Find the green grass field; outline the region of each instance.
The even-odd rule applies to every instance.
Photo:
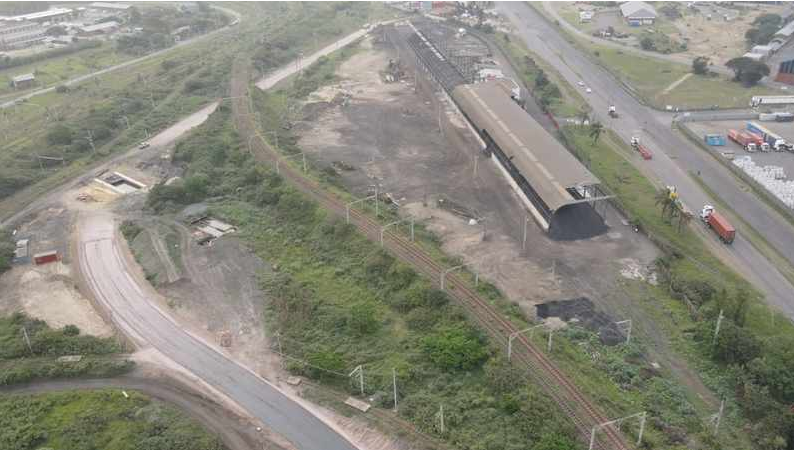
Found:
[[[102,390],[23,395],[0,395],[0,448],[18,450],[62,449],[141,450],[173,450],[180,449],[203,450],[225,450],[220,439],[209,434],[195,422],[173,407],[134,391],[127,391],[127,397],[119,390]]]

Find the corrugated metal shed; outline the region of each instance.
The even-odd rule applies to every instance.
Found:
[[[452,96],[479,132],[485,131],[511,161],[552,212],[567,204],[575,203],[577,199],[565,189],[601,184],[599,180],[550,134],[544,129],[507,95],[497,80],[473,85],[462,85],[455,88]]]

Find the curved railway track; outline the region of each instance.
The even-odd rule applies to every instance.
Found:
[[[241,58],[235,62],[232,77],[231,92],[234,121],[244,142],[256,142],[251,147],[252,155],[260,162],[274,164],[276,160],[280,160],[281,176],[288,182],[332,213],[342,217],[347,213],[345,202],[290,165],[276,149],[272,148],[257,130],[250,113],[248,96],[249,64]],[[560,407],[573,423],[585,442],[589,443],[592,428],[609,420],[573,383],[555,364],[524,335],[519,334],[513,346],[513,357],[528,369],[528,373]],[[449,295],[463,306],[471,318],[486,331],[499,346],[506,348],[509,335],[519,330],[484,299],[469,288],[461,277],[451,274],[446,276],[445,283]],[[387,230],[384,234],[383,246],[397,257],[438,284],[444,268],[417,245],[395,231]],[[633,448],[619,429],[611,425],[599,429],[594,447],[604,450],[628,450]],[[350,220],[366,237],[374,241],[380,241],[381,225],[374,219],[359,211],[350,209]],[[259,139],[251,139],[254,135]]]

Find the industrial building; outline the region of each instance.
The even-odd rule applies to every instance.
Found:
[[[651,25],[654,23],[658,15],[655,9],[648,3],[640,1],[633,1],[620,4],[620,10],[623,17],[630,26]]]
[[[774,81],[794,85],[794,58],[786,61],[782,61],[779,65],[778,71]]]
[[[29,21],[41,23],[48,22],[52,24],[68,20],[73,14],[73,10],[69,8],[54,8],[43,11],[10,17],[6,17],[4,20],[8,22],[23,21]]]
[[[580,237],[597,234],[605,230],[605,225],[593,206],[597,201],[609,198],[600,188],[600,181],[562,145],[523,110],[509,95],[510,87],[500,80],[474,84],[458,85],[452,92],[452,98],[486,144],[486,151],[506,174],[539,225],[555,238],[573,235]]]
[[[46,36],[46,30],[39,24],[34,22],[22,21],[6,21],[0,23],[0,50],[9,50],[27,47],[34,45],[44,40]]]

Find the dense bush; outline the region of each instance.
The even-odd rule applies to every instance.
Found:
[[[202,450],[223,450],[224,446],[217,437],[210,436],[195,423],[173,408],[132,391],[128,391],[128,397],[123,397],[120,391],[115,390],[80,391],[44,394],[0,396],[0,449],[31,450],[50,448],[77,449]]]
[[[41,61],[78,52],[87,49],[102,47],[102,42],[93,40],[87,40],[85,41],[80,41],[58,48],[25,56],[13,57],[13,58],[6,55],[0,55],[0,70],[30,64]]]
[[[0,274],[1,274],[10,268],[14,253],[15,245],[10,232],[0,228]]]

